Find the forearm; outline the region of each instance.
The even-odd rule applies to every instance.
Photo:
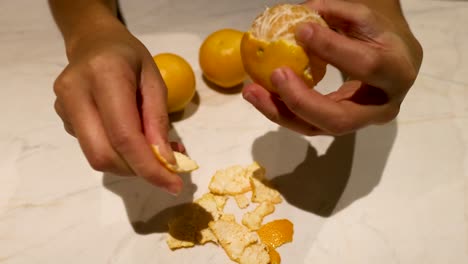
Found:
[[[50,9],[57,24],[63,36],[68,55],[75,48],[76,44],[79,40],[91,32],[99,32],[99,31],[114,27],[123,27],[122,23],[117,19],[117,5],[116,0],[49,0]]]

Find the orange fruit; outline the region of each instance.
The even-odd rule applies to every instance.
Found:
[[[199,50],[199,64],[206,79],[215,84],[223,88],[229,88],[241,84],[245,79],[247,75],[244,69],[240,52],[240,44],[243,36],[243,32],[232,29],[221,29],[209,35],[203,42]]]
[[[154,56],[153,59],[157,66],[166,85],[168,93],[167,94],[167,105],[169,113],[177,112],[183,110],[192,99],[194,97],[196,89],[195,84],[195,75],[191,66],[186,60],[177,54],[169,53],[162,53]]]
[[[280,4],[267,9],[255,19],[249,31],[246,32],[241,42],[241,54],[243,61],[244,68],[252,80],[272,92],[276,92],[270,80],[272,72],[277,68],[285,66],[290,68],[307,83],[308,86],[313,87],[322,79],[326,71],[326,63],[317,57],[308,56],[302,47],[295,41],[295,28],[299,23],[314,22],[323,26],[327,26],[326,22],[322,19],[318,13],[301,5],[287,4]]]
[[[258,229],[257,232],[262,242],[269,247],[276,248],[280,246],[293,240],[293,224],[289,220],[285,219],[278,219],[280,220],[275,220],[265,224]]]

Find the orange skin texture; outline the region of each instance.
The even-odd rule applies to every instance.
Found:
[[[243,66],[240,50],[240,45],[243,34],[243,32],[232,29],[221,29],[209,35],[202,44],[199,51],[199,63],[205,78],[222,88],[230,88],[243,83],[247,76]]]

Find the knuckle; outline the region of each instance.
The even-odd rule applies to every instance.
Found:
[[[392,121],[398,116],[400,109],[400,107],[398,106],[396,107],[392,107],[385,111],[381,118],[380,123],[384,124]]]
[[[72,88],[75,83],[75,76],[67,71],[63,71],[57,78],[54,82],[53,86],[53,90],[55,94],[57,97],[61,97],[65,95],[67,91],[69,91],[71,86]]]
[[[280,119],[279,113],[270,111],[267,111],[263,112],[263,113],[267,119],[268,119],[273,122],[277,123],[281,120]]]
[[[404,71],[402,71],[402,76],[401,74],[403,85],[409,89],[412,85],[413,85],[416,80],[418,74],[418,70],[413,67],[411,66],[413,65],[408,65],[410,66],[406,68],[408,69]]]
[[[55,112],[61,117],[62,117],[62,110],[58,100],[55,100],[54,105]]]
[[[100,152],[94,151],[88,155],[88,161],[90,165],[94,170],[104,172],[111,171],[113,167],[113,161],[109,156],[105,154]]]
[[[123,59],[118,56],[115,55],[108,52],[102,52],[98,54],[89,59],[88,63],[88,67],[91,71],[92,72],[102,74],[108,73],[120,68],[124,65]]]
[[[336,52],[335,43],[331,41],[330,40],[329,38],[325,37],[324,38],[320,38],[320,44],[319,42],[320,47],[319,47],[322,54],[330,56],[334,55]],[[317,39],[319,39],[318,37]]]
[[[298,95],[292,94],[291,94],[286,98],[284,98],[288,101],[286,103],[288,108],[294,113],[300,111],[304,108],[303,103],[301,99]]]
[[[126,153],[128,150],[132,142],[132,136],[127,132],[122,129],[117,129],[115,133],[112,133],[109,137],[111,144],[118,152],[122,153]]]
[[[364,64],[362,68],[362,75],[365,76],[374,76],[378,75],[381,70],[382,66],[383,65],[381,56],[377,51],[373,50],[367,53],[364,59]]]
[[[67,133],[72,136],[75,137],[75,133],[72,127],[70,127],[72,126],[66,123],[64,123],[64,128]]]

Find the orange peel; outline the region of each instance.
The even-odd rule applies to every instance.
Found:
[[[309,87],[313,87],[324,77],[326,70],[326,63],[317,57],[306,54],[305,50],[295,41],[295,27],[301,23],[313,22],[325,27],[328,27],[326,23],[317,12],[310,9],[302,5],[286,4],[280,4],[267,9],[255,19],[250,29],[244,35],[241,42],[241,52],[244,68],[252,80],[272,92],[276,92],[276,89],[271,82],[270,78],[274,70],[280,67],[288,67],[304,80]]]
[[[156,145],[152,145],[152,148],[153,152],[158,160],[164,165],[164,167],[173,172],[178,173],[185,173],[193,171],[198,169],[199,167],[197,163],[193,160],[184,154],[176,151],[173,152],[176,160],[176,164],[175,165],[168,162],[161,154],[159,148],[160,147]]]
[[[261,226],[257,231],[257,233],[261,241],[268,246],[273,247],[271,248],[276,248],[284,244],[292,241],[294,232],[293,225],[289,220],[285,219],[277,219],[279,220],[274,220]]]

